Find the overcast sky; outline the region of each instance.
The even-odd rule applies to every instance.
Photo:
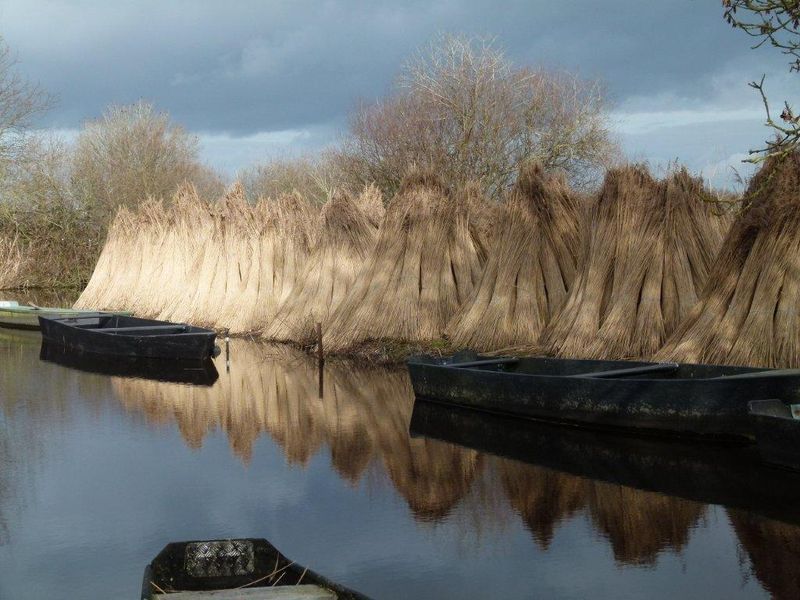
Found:
[[[383,96],[406,57],[443,31],[493,36],[515,63],[566,69],[604,81],[612,102],[614,130],[629,157],[659,166],[676,159],[720,183],[730,182],[730,165],[741,168],[741,158],[767,136],[760,99],[746,84],[766,72],[768,91],[776,104],[795,93],[798,75],[787,74],[786,59],[772,49],[750,50],[750,38],[724,24],[720,0],[611,0],[596,2],[563,0],[423,1],[193,1],[84,1],[0,0],[0,34],[17,55],[21,72],[57,96],[58,103],[38,124],[71,135],[85,120],[97,117],[108,104],[148,99],[200,137],[206,162],[230,173],[264,158],[309,152],[334,142],[346,125],[346,114],[358,100]]]

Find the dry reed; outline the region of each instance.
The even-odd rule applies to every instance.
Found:
[[[142,203],[134,214],[125,208],[118,210],[93,275],[75,307],[130,310],[139,315],[194,323],[242,334],[262,328],[273,318],[278,306],[290,293],[306,259],[314,232],[315,217],[311,205],[295,194],[283,196],[275,201],[261,200],[255,207],[247,203],[241,185],[236,183],[218,203],[210,204],[201,201],[193,187],[187,184],[180,189],[169,206],[152,199]]]
[[[442,335],[448,321],[472,291],[480,275],[485,256],[468,203],[460,202],[452,196],[430,175],[418,174],[407,178],[399,192],[389,204],[374,251],[359,273],[352,290],[334,313],[324,340],[328,350],[341,351],[370,340],[392,339],[414,342],[437,339]]]
[[[735,221],[714,264],[701,300],[692,310],[656,356],[661,359],[695,362],[786,368],[800,368],[800,209],[800,198],[797,191],[800,187],[800,155],[794,154],[782,160],[774,159],[767,162],[753,179],[745,195],[746,205]]]
[[[562,177],[546,174],[539,165],[534,164],[522,169],[517,183],[495,226],[495,241],[478,285],[470,298],[452,320],[448,328],[448,334],[454,347],[468,347],[480,350],[492,350],[515,346],[534,344],[550,319],[563,305],[575,275],[580,245],[582,209]]]
[[[315,325],[318,321],[327,330],[328,320],[334,309],[345,299],[355,280],[357,272],[368,258],[375,245],[377,230],[360,206],[374,211],[375,207],[371,207],[363,203],[357,204],[345,194],[337,193],[324,206],[319,218],[319,234],[317,242],[293,291],[283,302],[263,335],[269,339],[307,343],[313,342]]]
[[[625,166],[608,172],[598,200],[592,209],[578,274],[564,307],[545,329],[539,342],[539,350],[556,356],[609,359],[650,357],[657,351],[696,301],[707,278],[711,263],[720,246],[729,221],[720,211],[701,180],[691,177],[684,168],[671,173],[665,181],[656,182],[643,166]]]

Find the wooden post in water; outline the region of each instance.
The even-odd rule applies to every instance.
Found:
[[[318,368],[318,394],[319,398],[323,398],[324,380],[324,352],[323,347],[322,326],[321,322],[317,322],[316,325],[317,350]]]
[[[226,372],[230,372],[230,353],[229,344],[230,340],[229,333],[229,329],[225,329],[225,340],[226,362]]]

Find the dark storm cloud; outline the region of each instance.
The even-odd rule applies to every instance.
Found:
[[[140,98],[150,99],[191,130],[239,135],[341,122],[355,100],[383,95],[404,58],[439,32],[463,32],[495,36],[515,62],[563,67],[605,80],[611,96],[620,103],[630,97],[669,94],[700,101],[710,92],[711,75],[741,59],[751,60],[748,38],[724,25],[718,0],[698,0],[589,2],[585,1],[430,2],[314,2],[34,2],[0,1],[0,33],[18,54],[23,72],[59,97],[58,105],[44,118],[43,127],[76,128],[83,120],[96,117],[109,103],[128,103]],[[758,56],[780,67],[781,58],[767,52]],[[758,73],[743,74],[743,82]]]

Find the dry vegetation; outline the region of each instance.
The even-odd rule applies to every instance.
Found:
[[[112,309],[132,308],[137,314],[196,323],[240,333],[253,331],[271,322],[278,307],[288,296],[304,266],[315,233],[313,208],[297,194],[284,195],[274,200],[263,199],[254,205],[246,202],[242,185],[235,184],[218,203],[201,201],[192,185],[182,186],[168,207],[156,199],[142,203],[134,213],[123,206],[118,209],[96,269],[76,306]]]
[[[465,347],[483,350],[490,350],[535,343],[544,327],[563,305],[575,275],[579,249],[584,208],[561,176],[546,174],[541,166],[534,163],[521,173],[509,200],[503,205],[496,223],[497,239],[493,241],[488,260],[476,289],[450,323],[447,331],[454,347]]]
[[[653,356],[696,301],[705,282],[712,261],[721,244],[729,222],[700,180],[692,177],[684,170],[677,170],[660,182],[653,179],[644,166],[631,165],[610,170],[591,213],[578,276],[563,309],[545,330],[540,341],[540,347],[545,353],[567,357],[596,358],[639,358]]]
[[[800,216],[797,190],[800,185],[800,154],[794,153],[782,158],[769,159],[751,182],[745,195],[746,205],[738,215],[712,267],[701,298],[659,354],[658,358],[684,361],[776,367],[800,368],[800,307],[797,300],[800,295]]]
[[[264,332],[265,337],[280,341],[291,341],[304,344],[313,342],[316,323],[321,323],[326,330],[332,312],[347,296],[355,281],[359,269],[368,260],[377,240],[377,225],[362,208],[368,211],[376,209],[368,204],[372,202],[373,190],[368,189],[363,193],[367,198],[363,201],[355,201],[343,193],[336,194],[324,206],[319,217],[319,238],[290,296],[285,299]]]
[[[432,175],[418,170],[406,177],[399,192],[390,202],[373,252],[358,274],[352,290],[335,311],[325,335],[325,346],[336,351],[341,351],[371,340],[399,340],[415,342],[439,339],[449,320],[471,293],[480,276],[486,255],[468,203],[460,202]]]

